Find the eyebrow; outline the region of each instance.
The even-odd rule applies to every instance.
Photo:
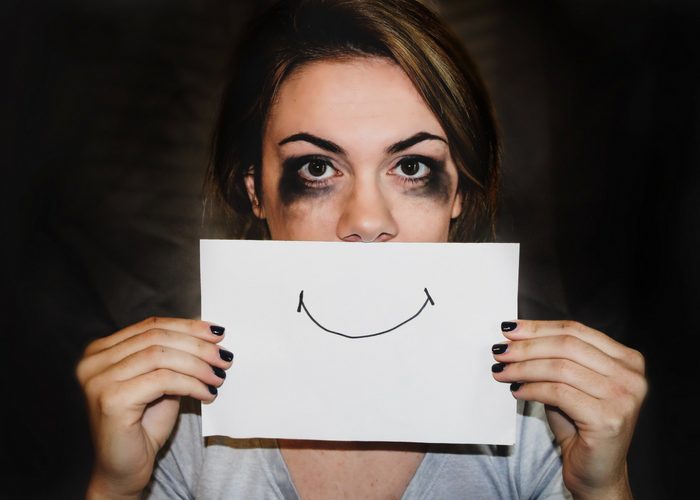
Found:
[[[400,141],[390,146],[385,151],[390,154],[394,154],[404,150],[418,143],[428,140],[438,140],[443,142],[448,145],[447,140],[439,136],[422,131],[423,132],[419,132],[408,138]]]
[[[304,132],[291,135],[281,140],[277,145],[281,146],[288,143],[299,141],[308,142],[320,148],[333,153],[344,155],[346,154],[345,150],[341,147],[333,142],[319,137],[309,133]],[[385,149],[386,153],[393,154],[400,152],[418,143],[428,140],[438,140],[448,144],[445,138],[427,132],[421,131],[406,139],[396,142]]]
[[[287,137],[279,142],[278,145],[281,146],[290,142],[303,141],[308,142],[320,148],[333,153],[345,155],[345,151],[338,145],[330,141],[308,133],[298,133]]]

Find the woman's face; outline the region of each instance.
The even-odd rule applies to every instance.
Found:
[[[457,192],[457,171],[449,151],[446,134],[403,71],[393,63],[379,58],[359,58],[345,61],[324,61],[306,64],[285,80],[271,109],[263,139],[261,183],[262,200],[256,200],[253,175],[246,177],[246,183],[256,216],[266,219],[272,239],[375,242],[380,241],[447,241],[450,219],[460,215],[463,197]]]

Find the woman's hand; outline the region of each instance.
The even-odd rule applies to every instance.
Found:
[[[640,353],[617,342],[602,333],[575,322],[565,321],[531,321],[503,322],[504,335],[511,341],[493,346],[494,356],[498,363],[493,366],[495,380],[512,383],[511,388],[516,399],[539,401],[546,405],[549,424],[562,451],[564,483],[576,498],[631,498],[627,477],[626,456],[641,405],[647,391],[647,383],[644,376],[644,358]]]
[[[232,354],[215,345],[223,338],[223,329],[202,321],[167,318],[150,318],[126,328],[110,336],[96,340],[89,344],[75,371],[86,397],[95,451],[95,466],[88,491],[88,497],[132,498],[137,497],[150,480],[156,455],[171,433],[178,415],[180,396],[188,396],[206,402],[212,402],[225,378],[225,370],[231,366]]]

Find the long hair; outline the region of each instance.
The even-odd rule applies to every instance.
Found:
[[[490,101],[484,85],[460,40],[436,14],[416,0],[282,0],[274,4],[249,24],[234,54],[229,82],[224,91],[214,142],[208,180],[214,197],[223,202],[234,229],[234,238],[269,238],[265,222],[254,216],[244,182],[246,174],[252,169],[259,189],[262,151],[262,139],[269,110],[281,85],[296,69],[309,62],[365,57],[379,57],[389,59],[403,69],[439,122],[447,135],[450,151],[458,170],[458,188],[464,197],[462,213],[450,223],[449,241],[489,241],[494,238],[499,179],[499,139]]]

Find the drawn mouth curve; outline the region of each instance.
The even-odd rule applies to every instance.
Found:
[[[428,291],[427,288],[424,288],[426,298],[423,304],[415,314],[391,328],[375,333],[358,335],[354,335],[343,333],[329,329],[322,325],[311,315],[306,306],[303,299],[304,290],[300,290],[297,312],[300,313],[303,309],[307,315],[318,327],[327,332],[336,335],[351,339],[363,339],[382,335],[397,329],[416,318],[425,308],[429,303],[435,307],[435,303]]]

